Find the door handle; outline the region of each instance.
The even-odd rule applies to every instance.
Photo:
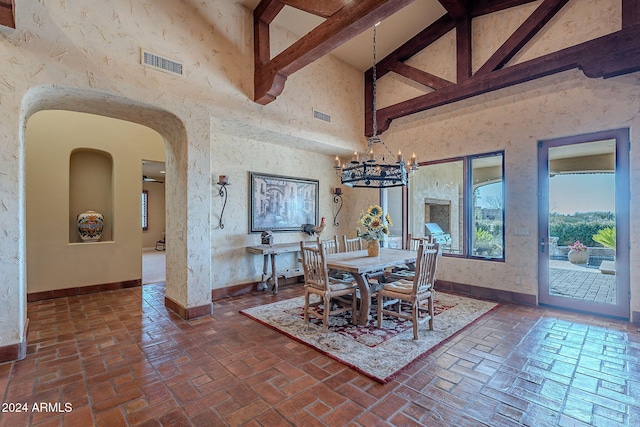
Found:
[[[541,252],[544,253],[545,253],[545,245],[546,247],[547,243],[545,243],[545,238],[541,238],[540,247],[541,245]]]

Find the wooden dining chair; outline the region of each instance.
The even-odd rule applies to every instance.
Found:
[[[406,246],[408,250],[417,250],[419,245],[422,243],[432,243],[432,240],[430,236],[424,237],[414,237],[410,234],[408,234],[407,237],[407,244]]]
[[[418,247],[418,254],[414,279],[410,281],[405,279],[385,284],[378,292],[378,315],[377,326],[381,329],[384,315],[388,315],[411,320],[413,325],[413,336],[416,341],[418,337],[418,324],[428,321],[430,330],[433,330],[433,300],[434,294],[433,289],[437,267],[438,247],[437,242],[429,245],[423,244]],[[393,309],[386,307],[395,307]]]
[[[340,252],[340,248],[338,236],[336,235],[333,239],[323,240],[318,239],[318,244],[322,246],[325,252],[325,254],[333,254],[338,253]]]
[[[356,285],[352,282],[334,279],[329,276],[325,256],[323,245],[307,245],[303,242],[300,243],[305,284],[304,319],[306,325],[309,321],[309,315],[322,319],[323,323],[322,332],[327,333],[329,316],[351,311],[353,324],[357,323],[357,304]],[[311,303],[310,298],[311,294],[320,297],[319,301]]]
[[[365,249],[364,248],[363,242],[362,238],[358,237],[350,239],[345,235],[343,235],[343,251],[346,252],[351,252],[361,250]]]
[[[415,264],[407,264],[407,265],[395,268],[388,274],[387,281],[401,280],[405,280],[412,281],[415,275]],[[410,240],[411,246],[408,246],[409,250],[417,250],[421,245],[425,245],[429,248],[434,248],[436,244],[432,242],[431,238],[425,237],[427,238],[411,238]]]

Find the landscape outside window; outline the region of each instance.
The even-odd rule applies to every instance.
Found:
[[[441,246],[444,255],[500,260],[504,260],[504,203],[503,152],[469,156],[423,165],[416,173],[409,191],[409,233],[414,237],[423,237],[428,234],[426,223],[436,223],[450,239],[449,243]],[[469,176],[465,176],[466,169]]]

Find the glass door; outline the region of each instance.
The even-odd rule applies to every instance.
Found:
[[[539,303],[575,310],[624,318],[629,318],[629,186],[628,163],[629,131],[625,129],[544,141],[540,141],[538,151],[539,165],[539,225],[538,229],[539,267]]]

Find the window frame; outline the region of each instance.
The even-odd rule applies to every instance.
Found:
[[[459,156],[420,163],[420,167],[447,163],[462,162],[463,204],[462,208],[463,214],[462,245],[461,243],[462,253],[442,253],[443,256],[455,258],[481,260],[482,261],[505,262],[506,258],[506,238],[505,229],[506,207],[505,178],[505,153],[503,149],[491,152]],[[475,231],[473,197],[473,178],[472,161],[475,159],[494,157],[501,156],[501,179],[502,203],[501,216],[502,238],[502,255],[500,258],[472,254],[473,243],[472,241]],[[403,202],[407,207],[407,213],[404,217],[405,223],[403,226],[403,238],[406,242],[409,225],[410,210],[415,209],[409,199],[409,191],[403,191]],[[414,185],[411,179],[409,185]]]
[[[148,190],[142,190],[141,197],[141,215],[142,229],[143,231],[147,231],[149,227],[148,224]]]

